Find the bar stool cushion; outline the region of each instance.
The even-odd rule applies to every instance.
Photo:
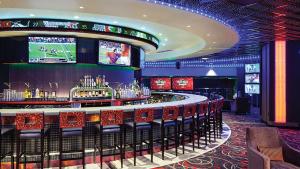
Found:
[[[2,135],[6,134],[14,129],[15,128],[1,128],[1,135]]]
[[[101,132],[106,133],[108,133],[113,132],[111,133],[120,132],[120,125],[109,125],[107,126],[103,126],[103,131]],[[100,124],[96,125],[96,127],[99,131],[100,129],[100,125],[98,125]]]
[[[175,126],[176,125],[175,121],[171,120],[165,120],[164,123],[164,127]],[[154,122],[156,124],[162,125],[162,120],[160,119],[155,119]]]
[[[79,136],[81,136],[83,131],[82,132],[82,128],[63,128],[62,131],[62,135],[66,137]]]
[[[141,123],[136,123],[136,129],[150,129],[151,128],[151,124],[149,123],[143,122]],[[133,128],[134,127],[134,123],[132,122],[128,122],[130,123],[126,123],[126,125]]]

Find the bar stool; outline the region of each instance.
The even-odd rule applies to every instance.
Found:
[[[148,149],[146,150],[149,150],[151,155],[151,162],[153,162],[153,127],[154,113],[154,109],[136,109],[134,112],[134,122],[132,122],[126,123],[126,126],[133,129],[133,143],[132,145],[134,153],[134,166],[136,165],[137,141],[137,132],[141,131],[140,140],[140,146],[139,151],[141,156],[143,151],[142,147],[143,143],[147,144],[148,145]],[[144,131],[148,131],[148,143],[143,137],[143,133]],[[126,137],[126,129],[125,127],[124,134]]]
[[[222,99],[218,99],[217,102],[216,116],[217,126],[217,135],[220,139],[221,137],[221,135],[223,130],[222,121],[223,123],[222,114],[222,110],[224,102],[224,98],[220,98]]]
[[[160,142],[161,144],[162,158],[164,161],[165,140],[166,138],[167,142],[167,150],[169,145],[169,140],[173,140],[175,143],[175,147],[176,155],[177,157],[178,141],[178,134],[177,129],[178,131],[178,126],[177,119],[179,115],[179,107],[175,106],[166,106],[168,107],[163,107],[163,112],[162,117],[163,118],[154,120],[154,123],[160,125],[161,131],[161,135]],[[172,138],[169,134],[169,128],[172,127],[175,129],[174,133]],[[165,136],[165,129],[167,129],[167,136]]]
[[[16,168],[19,169],[19,163],[23,163],[25,169],[27,163],[35,163],[40,162],[41,165],[40,168],[44,168],[44,157],[45,153],[44,148],[44,136],[45,138],[48,132],[48,130],[44,131],[44,113],[36,112],[38,113],[17,113],[16,116],[16,132],[17,130],[16,139]],[[39,154],[40,156],[40,160],[37,160],[27,161],[26,156],[29,155],[36,155],[36,153],[33,154],[27,153],[26,149],[27,145],[27,142],[32,139],[39,139],[40,141],[40,150]],[[20,159],[24,154],[24,162],[20,161]]]
[[[14,155],[13,157],[14,151],[14,128],[12,127],[5,127],[3,126],[1,112],[0,115],[0,134],[1,132],[0,139],[0,148],[1,152],[0,161],[0,169],[2,168],[2,161],[5,157],[10,156],[11,160],[11,169],[14,169]],[[2,140],[5,138],[6,138],[9,137],[10,147],[9,151],[5,152],[4,150],[6,148],[2,145],[6,143]]]
[[[208,128],[209,136],[209,141],[211,144],[211,135],[213,131],[214,141],[216,141],[216,112],[217,104],[216,100],[212,100],[211,102],[210,100],[209,107],[208,120],[208,124],[209,130]]]
[[[194,117],[196,113],[196,105],[194,104],[189,104],[191,105],[186,105],[185,104],[183,113],[181,117],[178,117],[178,119],[180,127],[181,140],[183,148],[183,155],[185,151],[185,136],[189,136],[190,137],[190,141],[192,141],[192,147],[194,152],[194,143],[195,125],[195,121]],[[185,125],[189,125],[189,130],[185,129]]]
[[[125,156],[123,149],[123,125],[123,110],[110,110],[106,111],[101,111],[100,116],[100,124],[96,125],[96,129],[94,137],[94,146],[95,144],[94,151],[94,160],[95,162],[96,151],[98,150],[100,153],[100,157],[101,169],[102,169],[103,156],[103,146],[104,148],[103,141],[103,135],[106,134],[114,134],[114,150],[119,147],[119,152],[121,160],[121,166],[123,169],[123,160]],[[118,133],[119,135],[119,145],[116,144],[116,139],[115,134]],[[98,133],[100,137],[99,141],[99,143],[97,146],[96,137]],[[115,151],[114,154],[115,156]]]
[[[207,124],[208,116],[208,102],[201,102],[199,105],[199,107],[196,120],[197,128],[197,136],[198,144],[198,148],[200,148],[200,139],[203,135],[205,138],[205,144],[207,147],[207,128],[208,122]]]
[[[81,159],[82,161],[83,168],[85,168],[85,130],[84,132],[85,126],[85,112],[60,112],[59,115],[59,168],[63,167],[62,166],[62,161]],[[63,143],[65,137],[81,137],[81,149],[79,150],[69,150],[67,151],[63,149],[64,144]],[[65,154],[69,154],[72,153],[81,153],[82,155],[81,157],[73,158],[63,158],[64,153]]]

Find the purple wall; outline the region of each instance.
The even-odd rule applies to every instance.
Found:
[[[211,69],[209,68],[183,68],[179,69],[173,68],[146,68],[142,70],[142,75],[145,76],[206,76],[207,72]],[[237,76],[237,68],[233,67],[235,68],[230,67],[232,68],[211,68],[216,72],[217,76]]]
[[[31,84],[31,88],[37,88],[50,91],[49,82],[57,82],[59,88],[57,91],[57,95],[60,97],[64,97],[68,96],[70,88],[74,87],[78,83],[80,78],[85,75],[90,75],[94,76],[101,75],[106,75],[106,81],[108,81],[112,87],[116,86],[118,82],[122,82],[124,84],[128,84],[132,82],[134,78],[134,70],[127,67],[122,67],[106,66],[90,64],[27,64],[15,64],[9,66],[9,80],[12,84],[12,89],[16,89],[18,91],[24,91],[25,87],[24,82],[28,82]]]

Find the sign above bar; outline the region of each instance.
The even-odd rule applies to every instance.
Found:
[[[50,30],[61,31],[67,30],[83,32],[90,33],[98,33],[126,37],[144,41],[149,42],[157,48],[159,43],[158,38],[148,33],[134,29],[126,27],[106,24],[82,21],[63,20],[59,19],[6,19],[4,20],[0,20],[0,31],[17,31],[21,30],[46,31]]]

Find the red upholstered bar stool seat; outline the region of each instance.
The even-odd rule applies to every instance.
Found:
[[[5,126],[3,125],[1,113],[0,114],[0,134],[1,132],[0,139],[0,148],[1,152],[0,157],[0,169],[2,168],[2,160],[8,156],[10,156],[11,162],[11,168],[13,169],[14,167],[14,155],[13,157],[14,151],[14,127],[10,126]],[[9,149],[6,148],[6,145],[9,144]],[[7,139],[8,138],[10,139]]]
[[[151,157],[151,162],[153,162],[153,127],[154,113],[154,109],[150,108],[148,109],[136,109],[134,112],[134,121],[132,122],[126,123],[125,132],[124,130],[125,137],[126,135],[126,127],[131,128],[133,131],[133,135],[132,133],[133,138],[133,142],[131,146],[133,147],[134,155],[134,165],[136,165],[137,144],[137,133],[140,132],[140,138],[139,147],[140,155],[142,155],[142,151],[145,150],[146,150],[150,151]],[[144,135],[143,131],[148,131],[148,140],[145,140],[143,136]],[[148,145],[148,147],[147,149],[143,149],[143,143]]]
[[[23,163],[25,169],[27,163],[40,163],[40,167],[38,168],[44,168],[44,156],[46,152],[44,150],[44,139],[48,134],[47,130],[44,129],[44,113],[36,112],[38,113],[17,113],[16,116],[16,132],[17,130],[16,139],[16,168],[18,169],[20,163]],[[40,143],[40,148],[39,152],[36,152],[32,150],[29,153],[27,149],[27,142],[28,143],[33,139],[35,140],[38,139]],[[28,155],[33,155],[37,156],[37,153],[40,157],[41,158],[36,157],[35,160],[28,161],[27,158]],[[22,156],[24,157],[24,161],[20,161]],[[29,148],[31,149],[31,147],[28,147]]]
[[[101,167],[99,168],[102,168],[103,157],[104,157],[103,151],[104,145],[103,138],[105,134],[113,134],[113,138],[114,144],[113,142],[114,153],[113,155],[116,155],[116,148],[118,148],[121,161],[121,167],[123,167],[124,152],[123,149],[123,133],[124,135],[123,128],[124,130],[123,115],[124,115],[123,110],[110,110],[106,111],[101,111],[100,114],[100,124],[96,125],[96,131],[94,139],[94,146],[95,144],[94,153],[94,160],[95,162],[96,151],[99,150],[100,154],[100,159]],[[98,133],[100,137],[99,142],[98,144],[96,140],[96,136]],[[116,134],[119,134],[119,144],[117,144]],[[105,154],[107,155],[111,155],[112,154]]]
[[[154,120],[154,123],[160,125],[161,131],[161,136],[160,140],[162,155],[162,159],[164,160],[165,141],[166,139],[167,145],[167,150],[169,146],[169,140],[171,140],[175,142],[175,147],[176,155],[177,157],[178,138],[179,138],[178,135],[177,129],[178,131],[178,126],[177,119],[179,115],[179,107],[175,106],[166,106],[168,107],[163,107],[163,111],[161,119],[158,119]],[[172,135],[170,135],[170,131],[169,130],[170,128],[174,128],[174,134]],[[165,132],[167,129],[167,134],[165,134]]]
[[[64,161],[81,159],[82,161],[83,168],[85,168],[85,119],[85,112],[60,112],[59,117],[59,168],[63,167],[62,166],[62,162]],[[81,145],[80,149],[74,150],[64,150],[64,146],[68,144],[69,144],[73,144],[69,142],[65,142],[64,138],[71,138],[71,137],[75,138],[80,137],[81,139]],[[67,155],[73,154],[76,153],[80,153],[81,155],[82,156],[73,158],[71,157],[65,158],[62,156]],[[70,146],[73,147],[72,145]]]
[[[208,111],[209,103],[205,101],[206,102],[200,102],[199,107],[196,118],[197,125],[196,130],[197,128],[197,136],[198,144],[198,148],[200,148],[200,139],[203,135],[205,138],[205,144],[207,147],[207,131],[208,125]]]
[[[183,147],[183,155],[185,151],[185,136],[189,136],[190,140],[191,143],[192,141],[192,147],[194,151],[194,144],[195,126],[195,120],[196,108],[196,104],[191,104],[189,105],[184,105],[184,109],[182,115],[178,117],[178,123],[179,121],[180,128],[179,132],[181,137],[181,143]],[[189,127],[187,128],[186,126],[188,125]]]

